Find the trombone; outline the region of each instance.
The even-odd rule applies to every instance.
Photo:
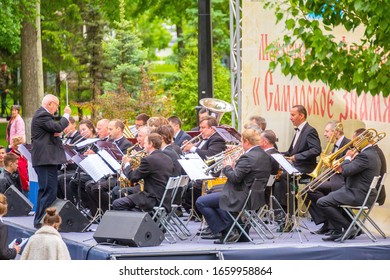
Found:
[[[374,129],[367,129],[359,135],[344,146],[331,155],[322,157],[322,161],[327,168],[320,174],[303,188],[302,190],[297,193],[297,198],[302,198],[310,191],[314,191],[325,182],[327,181],[337,173],[338,173],[337,169],[342,164],[346,157],[346,156],[337,159],[343,152],[351,147],[352,150],[359,152],[363,149],[370,144],[375,145],[385,137],[387,133],[379,133]]]

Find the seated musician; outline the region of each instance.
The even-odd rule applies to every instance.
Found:
[[[328,235],[332,233],[333,229],[328,224],[325,217],[322,216],[316,204],[317,200],[333,191],[340,189],[345,183],[345,178],[340,174],[336,172],[330,179],[317,184],[319,186],[314,190],[309,190],[307,193],[307,197],[305,203],[311,216],[311,217],[316,225],[323,224],[323,225],[319,230],[312,232],[318,234],[324,234]],[[340,122],[336,121],[331,121],[326,124],[324,131],[324,137],[328,140],[330,145],[333,145],[333,150],[332,148],[331,154],[333,154],[348,143],[351,141],[344,136],[343,128]],[[340,153],[335,159],[338,159],[346,155],[347,149]],[[325,169],[327,166],[321,166],[321,169]],[[329,156],[324,154],[323,156]],[[318,176],[322,175],[320,173]]]
[[[66,191],[67,197],[70,201],[76,205],[79,203],[85,204],[87,200],[87,196],[85,190],[85,182],[92,179],[90,176],[82,171],[78,168],[74,173],[71,179],[67,185]],[[88,119],[84,119],[79,122],[79,131],[83,138],[80,138],[78,143],[80,143],[84,140],[94,138],[96,138],[96,131],[94,126],[92,122]],[[75,149],[80,155],[84,155],[90,148],[89,144],[86,146]],[[83,205],[84,207],[88,207],[87,205]],[[80,190],[80,195],[78,194]]]
[[[138,183],[129,182],[125,182],[125,181],[120,179],[120,182],[112,189],[111,194],[111,201],[113,201],[123,196],[125,196],[140,191],[140,187]],[[144,141],[145,137],[151,133],[151,128],[147,126],[142,126],[138,128],[137,138],[137,142],[132,148],[129,155],[127,152],[126,154],[128,157],[136,154],[137,153],[142,153],[140,152],[144,150]],[[132,183],[129,186],[128,183]]]
[[[328,225],[332,225],[333,231],[327,237],[321,238],[325,241],[339,241],[345,233],[351,222],[350,218],[345,215],[338,206],[343,205],[360,206],[366,197],[371,183],[374,177],[380,175],[381,167],[381,159],[372,143],[367,141],[365,146],[359,146],[360,152],[354,148],[347,151],[345,157],[340,166],[333,167],[346,178],[345,183],[342,187],[317,200],[317,206],[320,213],[323,217],[326,217]],[[368,204],[373,204],[377,193],[374,189],[369,199]],[[353,237],[359,232],[356,227],[347,238]],[[354,132],[353,139],[359,136]]]
[[[227,157],[224,162],[224,167],[221,172],[227,177],[227,181],[221,192],[215,192],[199,197],[196,201],[196,206],[205,219],[210,231],[202,233],[202,239],[219,239],[214,243],[221,244],[233,222],[227,212],[236,212],[240,211],[249,193],[249,190],[255,178],[269,178],[271,171],[271,159],[259,146],[260,135],[257,130],[251,129],[245,129],[242,134],[242,146],[244,153],[240,156],[236,162],[232,162],[231,158]],[[234,242],[239,238],[239,234],[235,229],[227,239],[227,242]]]
[[[206,108],[205,109],[204,107],[200,109],[198,113],[198,126],[195,127],[190,130],[192,131],[200,131],[200,123],[202,119],[209,116],[209,113]]]
[[[91,215],[95,215],[98,207],[99,207],[99,198],[101,205],[101,210],[104,212],[109,208],[110,198],[109,192],[114,188],[117,182],[117,176],[112,176],[109,178],[103,178],[97,182],[90,180],[85,183],[85,190],[86,190],[89,208],[91,212]],[[115,119],[110,121],[108,125],[109,137],[109,141],[116,144],[123,154],[126,154],[128,148],[132,146],[131,142],[123,136],[124,124],[121,120]]]
[[[213,127],[218,125],[216,118],[210,116],[206,116],[201,120],[200,125],[200,135],[202,140],[197,143],[185,142],[183,144],[182,149],[184,153],[197,153],[201,159],[205,160],[209,157],[213,156],[220,153],[226,149],[226,144],[224,139],[217,133]],[[189,212],[192,207],[192,198],[194,202],[202,193],[202,181],[198,179],[195,183],[191,182],[192,186],[188,188],[186,193],[184,199],[183,207]]]
[[[165,187],[170,177],[172,177],[174,173],[174,166],[170,157],[165,154],[160,150],[162,141],[161,136],[156,133],[152,133],[145,137],[144,146],[148,156],[142,158],[139,167],[133,170],[130,164],[131,159],[125,155],[122,160],[123,171],[127,178],[132,182],[137,182],[143,178],[144,184],[144,189],[137,193],[134,193],[115,200],[112,205],[113,210],[120,210],[151,211],[153,207],[158,205],[161,200],[165,190]],[[163,204],[165,208],[169,211],[171,197],[167,196]]]
[[[275,154],[280,152],[275,148],[276,144],[276,139],[277,141],[276,134],[271,130],[264,130],[260,132],[260,137],[259,146],[270,156],[271,162],[271,175],[278,175],[280,169],[279,164],[279,163],[270,155]],[[265,195],[265,199],[267,204],[269,204],[270,200],[271,190],[271,186],[270,188],[266,188]],[[274,184],[272,187],[272,193],[274,190]]]
[[[174,143],[180,147],[182,146],[182,145],[185,140],[190,140],[191,138],[191,136],[187,133],[181,129],[182,123],[179,117],[175,116],[172,116],[168,118],[169,123],[172,127],[174,131]]]
[[[108,141],[109,137],[109,135],[108,126],[110,121],[107,119],[100,119],[96,124],[96,133],[99,139],[103,141]]]

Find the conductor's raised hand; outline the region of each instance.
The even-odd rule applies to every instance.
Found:
[[[71,109],[69,105],[67,105],[64,109],[64,114],[69,114],[70,116],[71,112]]]

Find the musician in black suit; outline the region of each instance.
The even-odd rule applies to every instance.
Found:
[[[96,215],[95,214],[99,205],[99,198],[100,200],[101,209],[104,213],[109,207],[110,201],[110,196],[109,192],[114,188],[117,182],[117,177],[115,173],[109,178],[103,178],[97,182],[91,180],[85,183],[85,188],[87,195],[87,204],[89,207],[92,215]],[[125,127],[123,122],[119,119],[115,119],[110,121],[108,125],[109,137],[109,141],[117,145],[120,150],[122,154],[126,154],[128,148],[132,147],[132,143],[124,137],[123,132]]]
[[[152,133],[145,137],[144,148],[149,155],[141,159],[140,166],[133,170],[130,164],[131,158],[124,156],[122,160],[124,167],[123,171],[127,178],[132,182],[137,182],[142,179],[144,180],[144,190],[115,200],[112,205],[114,210],[135,210],[150,211],[160,203],[165,190],[166,185],[170,177],[172,177],[174,173],[174,167],[171,158],[159,150],[161,146],[162,140],[161,136],[156,133]],[[165,208],[169,211],[171,206],[170,203],[171,197],[167,196],[163,204]]]
[[[187,133],[185,132],[181,129],[182,123],[179,117],[175,116],[172,116],[168,118],[168,119],[169,124],[171,125],[174,131],[174,143],[180,147],[182,146],[183,142],[183,141],[187,140],[187,141],[191,139],[191,136]]]
[[[290,119],[296,131],[293,139],[287,152],[282,153],[300,173],[304,174],[303,177],[313,171],[317,163],[315,158],[321,154],[321,144],[317,130],[306,121],[307,116],[307,112],[304,106],[300,105],[294,105],[290,111]],[[281,175],[280,180],[280,187],[275,194],[286,212],[288,204],[290,206],[288,211],[291,215],[293,212],[292,208],[293,204],[292,200],[295,195],[289,195],[291,203],[287,204],[287,197],[286,193],[290,193],[294,191],[293,188],[296,188],[297,183],[291,180],[288,186],[287,181],[290,181],[288,174],[284,171]]]
[[[276,144],[276,139],[277,141],[276,134],[271,130],[263,130],[265,131],[261,131],[259,145],[269,156],[271,160],[271,175],[275,175],[276,177],[279,173],[279,169],[280,171],[279,163],[270,155],[274,154],[278,154],[280,152],[275,148]],[[265,193],[265,199],[267,204],[269,204],[270,200],[271,190],[274,191],[274,185],[271,187],[267,187]]]
[[[335,191],[331,192],[326,196],[319,199],[317,202],[318,209],[323,212],[323,216],[327,217],[328,223],[332,225],[334,229],[333,233],[327,237],[323,238],[324,241],[339,241],[343,235],[345,231],[349,226],[351,221],[343,214],[339,206],[345,204],[355,206],[360,206],[363,202],[369,190],[370,185],[374,177],[380,175],[381,161],[379,156],[372,144],[367,144],[358,154],[355,148],[347,151],[345,158],[338,170],[346,179],[345,185],[341,188]],[[373,204],[377,193],[374,189],[369,199],[368,204]],[[355,229],[350,236],[354,236],[358,229]]]
[[[333,230],[326,220],[326,217],[323,217],[316,204],[317,200],[333,191],[340,189],[345,183],[345,177],[338,173],[336,173],[328,180],[323,182],[314,190],[309,190],[306,197],[305,203],[308,207],[309,212],[313,220],[316,225],[323,223],[323,226],[318,230],[313,233],[320,234],[330,234]],[[344,134],[342,124],[337,121],[329,121],[325,127],[324,132],[324,137],[329,141],[333,142],[329,144],[334,146],[333,147],[330,154],[338,153],[338,156],[334,159],[338,159],[345,156],[347,149],[339,150],[351,141],[347,138],[346,138]],[[322,166],[322,170],[323,169],[329,169],[326,166]],[[329,156],[329,154],[325,154],[321,156]],[[321,171],[321,173],[325,171],[324,170]],[[321,176],[320,174],[317,176]]]
[[[32,164],[37,174],[39,188],[36,208],[33,226],[37,228],[41,226],[41,220],[45,214],[46,209],[55,201],[57,194],[57,174],[58,166],[66,162],[66,159],[61,139],[60,137],[62,132],[68,125],[68,121],[71,111],[69,106],[65,107],[63,116],[57,123],[54,119],[54,115],[59,106],[59,101],[56,96],[49,94],[42,99],[42,105],[35,113],[32,119],[31,126],[31,138],[32,148],[31,152]]]
[[[271,158],[258,146],[260,137],[257,131],[253,129],[245,129],[242,134],[242,143],[243,153],[235,163],[231,158],[227,157],[224,162],[224,167],[221,172],[227,177],[227,181],[221,192],[215,192],[199,197],[196,201],[196,207],[201,212],[207,223],[211,232],[203,236],[204,239],[219,239],[216,243],[221,243],[224,239],[228,230],[233,222],[227,212],[238,212],[240,211],[247,196],[254,180],[262,178],[267,181],[271,172]],[[235,231],[227,240],[229,242],[235,241],[239,236]]]
[[[217,121],[214,117],[206,116],[201,120],[200,124],[201,140],[197,143],[190,143],[185,141],[183,144],[183,152],[186,153],[186,152],[197,153],[201,159],[205,160],[209,157],[213,156],[220,153],[226,149],[226,143],[224,139],[215,131],[214,127],[218,125]],[[185,203],[184,201],[183,206],[188,212],[192,207],[192,198],[194,202],[201,195],[202,191],[202,181],[198,180],[194,182],[190,182],[190,185],[184,197]]]

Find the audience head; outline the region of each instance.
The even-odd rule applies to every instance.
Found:
[[[7,214],[8,208],[7,197],[2,193],[0,193],[0,217],[5,216]]]
[[[46,209],[46,213],[43,219],[43,225],[46,225],[51,226],[58,230],[62,222],[62,218],[60,216],[56,211],[57,211],[55,207],[50,207]]]
[[[19,105],[12,105],[11,110],[11,118],[15,118],[16,116],[20,114],[21,106]]]
[[[6,154],[6,152],[5,147],[0,145],[0,166],[3,166],[4,164],[4,157]]]
[[[4,157],[4,165],[8,172],[12,173],[11,174],[17,171],[18,169],[18,156],[13,153],[7,153]]]

